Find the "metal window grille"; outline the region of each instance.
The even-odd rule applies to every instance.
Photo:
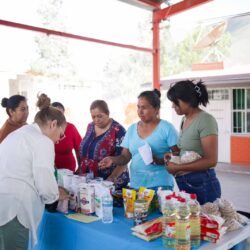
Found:
[[[229,98],[229,90],[227,89],[210,89],[212,90],[208,90],[209,100],[214,100],[218,101],[223,100],[228,100]]]
[[[233,111],[232,109],[233,115],[233,133],[250,133],[250,89],[240,88],[238,89],[233,89]]]

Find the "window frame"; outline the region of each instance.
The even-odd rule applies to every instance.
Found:
[[[247,117],[248,113],[250,116],[250,107],[247,107],[247,97],[248,91],[250,94],[250,88],[246,87],[239,87],[235,88],[236,87],[232,88],[232,105],[231,109],[232,115],[232,122],[231,133],[235,135],[250,135],[250,131],[247,131],[250,126],[247,121]],[[237,91],[239,90],[244,90],[244,98],[241,98],[245,100],[244,101],[243,105],[241,104],[243,106],[242,108],[240,107],[234,108],[234,105],[237,100],[234,99],[234,91],[238,92]],[[236,131],[234,131],[236,127],[235,125],[235,121],[234,114],[240,113],[241,115],[241,126],[242,132]],[[237,96],[237,93],[236,94]],[[237,103],[236,104],[237,106]]]

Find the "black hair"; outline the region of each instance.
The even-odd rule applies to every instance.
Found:
[[[108,115],[109,115],[110,111],[109,113],[109,109],[107,103],[103,100],[96,100],[92,102],[90,106],[90,111],[96,108],[100,109],[102,112]]]
[[[50,105],[56,108],[59,108],[63,110],[64,112],[65,110],[64,105],[62,103],[58,102],[54,102]]]
[[[161,101],[160,100],[161,94],[159,90],[157,89],[155,89],[151,91],[145,91],[139,94],[138,98],[143,98],[147,99],[148,102],[156,109],[160,109],[160,105]]]
[[[26,97],[21,95],[14,95],[9,98],[3,98],[1,102],[2,107],[6,108],[6,113],[7,111],[8,116],[10,116],[10,114],[9,110],[13,110],[13,111],[19,106],[20,102],[25,101],[26,101]]]
[[[203,105],[204,107],[209,103],[208,96],[207,88],[206,87],[200,79],[196,84],[194,80],[186,80],[184,81],[180,81],[173,84],[168,91],[167,94],[168,99],[176,105],[179,106],[179,102],[178,99],[190,104],[194,108],[200,106],[198,105]]]

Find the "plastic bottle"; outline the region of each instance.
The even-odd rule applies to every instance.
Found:
[[[176,249],[179,250],[189,250],[190,248],[190,223],[189,219],[190,215],[190,209],[186,202],[187,201],[183,198],[179,198],[179,206],[177,207],[176,220]]]
[[[171,196],[167,196],[162,205],[163,221],[163,230],[162,239],[163,247],[170,249],[175,249],[175,227],[176,211],[176,207],[174,203],[173,199],[171,199]]]
[[[191,214],[190,217],[191,236],[191,246],[198,247],[200,246],[200,235],[201,231],[200,216],[200,206],[198,200],[197,202],[197,198],[196,194],[191,194],[190,197],[189,205]]]
[[[112,194],[105,194],[102,198],[102,222],[105,223],[112,223],[113,221],[113,199],[111,195]]]

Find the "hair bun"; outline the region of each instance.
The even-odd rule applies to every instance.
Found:
[[[38,99],[36,105],[40,110],[47,108],[51,105],[51,100],[46,94],[42,93],[43,94],[37,95]]]
[[[152,91],[160,98],[161,96],[161,92],[157,89],[156,88]]]
[[[10,99],[6,98],[3,98],[1,102],[2,107],[6,108],[8,104],[8,100]]]

